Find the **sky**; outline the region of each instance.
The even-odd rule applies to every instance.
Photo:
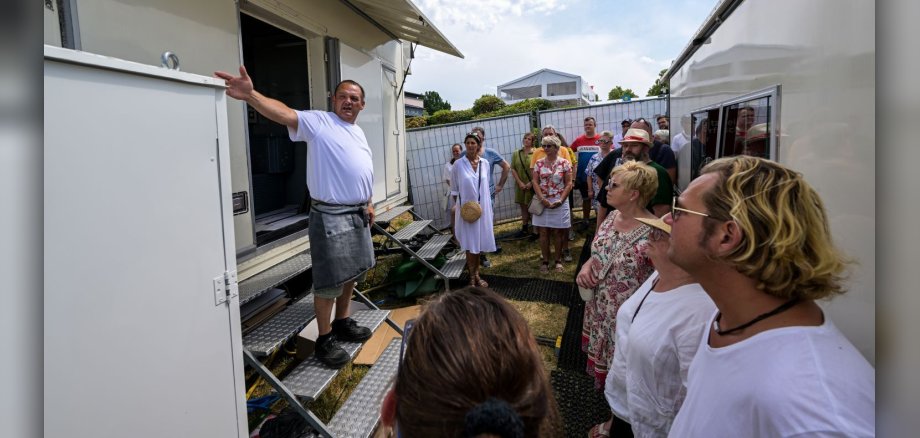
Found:
[[[471,108],[475,99],[485,94],[496,95],[497,86],[545,68],[578,75],[593,86],[601,101],[606,100],[608,92],[617,85],[631,89],[643,98],[654,83],[661,69],[667,68],[677,57],[715,6],[719,0],[636,0],[629,2],[618,0],[412,0],[418,7],[466,58],[462,59],[420,46],[411,65],[411,74],[406,81],[405,91],[419,93],[436,90],[455,110]]]

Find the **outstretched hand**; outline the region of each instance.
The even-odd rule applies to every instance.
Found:
[[[219,78],[225,80],[226,86],[227,84],[226,94],[231,97],[240,100],[245,100],[251,96],[253,91],[253,83],[244,66],[241,65],[239,69],[240,76],[236,77],[228,73],[220,71],[216,71],[214,75]]]

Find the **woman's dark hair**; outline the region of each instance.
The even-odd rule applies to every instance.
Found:
[[[551,436],[561,433],[555,401],[535,339],[525,319],[503,298],[488,289],[468,287],[463,289],[446,293],[428,303],[412,329],[407,342],[404,360],[399,369],[394,388],[396,403],[396,423],[402,437],[442,437],[461,436],[464,430],[469,428],[469,417],[484,405],[498,401],[507,404],[513,411],[512,416],[523,424],[523,437]]]

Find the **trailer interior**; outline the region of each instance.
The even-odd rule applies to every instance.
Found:
[[[306,184],[306,143],[290,141],[286,127],[267,119],[250,107],[247,112],[248,152],[251,177],[251,203],[255,219],[254,223],[257,247],[264,245],[307,228],[310,196]],[[240,14],[242,48],[244,63],[256,89],[289,105],[293,108],[310,108],[310,101],[308,79],[307,45],[305,40],[245,14]]]

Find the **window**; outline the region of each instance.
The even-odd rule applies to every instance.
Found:
[[[701,168],[717,157],[717,143],[719,127],[719,108],[714,108],[693,113],[691,117],[692,128],[691,133],[691,179],[695,179],[699,174]]]
[[[722,136],[720,156],[749,155],[771,159],[770,149],[771,139],[770,118],[772,106],[772,95],[724,106],[722,112]]]

